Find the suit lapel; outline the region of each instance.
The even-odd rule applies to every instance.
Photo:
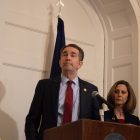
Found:
[[[59,95],[59,91],[61,78],[56,78],[58,79],[54,79],[52,83],[52,92],[53,104],[52,102],[54,114],[57,121],[58,113],[58,105]]]
[[[83,80],[79,79],[79,83],[80,89],[79,93],[80,95],[80,107],[79,118],[82,118],[86,116],[83,114],[86,114],[88,106],[90,105],[90,97],[89,99],[90,95],[90,93],[89,95],[90,91],[89,88],[86,86]]]

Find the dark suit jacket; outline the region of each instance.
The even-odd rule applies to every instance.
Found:
[[[137,125],[140,125],[139,118],[136,116],[126,112],[125,115],[125,123]],[[107,121],[113,122],[117,122],[117,120],[116,116],[115,116],[113,111],[109,110],[107,111],[105,111],[104,114],[104,120]]]
[[[52,79],[48,79],[40,80],[37,85],[35,90],[35,94],[28,114],[26,118],[25,126],[25,130],[26,140],[42,140],[43,132],[46,129],[51,128],[57,126],[58,110],[59,90],[60,86],[61,78],[56,78]],[[94,86],[94,85],[82,80],[79,77],[80,93],[80,108],[79,119],[85,118],[90,119],[99,119],[99,104],[97,100],[91,96],[92,91],[96,91],[98,90],[96,86]]]

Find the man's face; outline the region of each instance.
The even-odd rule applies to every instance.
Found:
[[[72,47],[66,47],[61,54],[59,64],[60,62],[60,66],[62,70],[63,73],[64,71],[67,72],[65,71],[77,72],[78,69],[82,66],[83,62],[81,60],[80,62],[79,54],[79,50],[76,49]]]

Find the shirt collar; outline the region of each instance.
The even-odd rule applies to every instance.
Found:
[[[65,76],[62,74],[61,75],[61,82],[62,84],[66,84],[68,80],[69,82],[69,79]],[[77,76],[72,80],[75,85],[79,85],[79,83],[78,76]]]

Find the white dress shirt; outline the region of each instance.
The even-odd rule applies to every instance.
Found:
[[[64,108],[65,95],[67,86],[67,81],[69,81],[68,77],[67,79],[63,74],[61,77],[60,89],[59,92],[59,96],[58,111],[58,119],[57,124],[59,127],[62,123]],[[72,117],[72,121],[74,121],[78,120],[79,112],[79,81],[77,76],[75,79],[73,79],[72,87],[73,91],[73,102]]]

